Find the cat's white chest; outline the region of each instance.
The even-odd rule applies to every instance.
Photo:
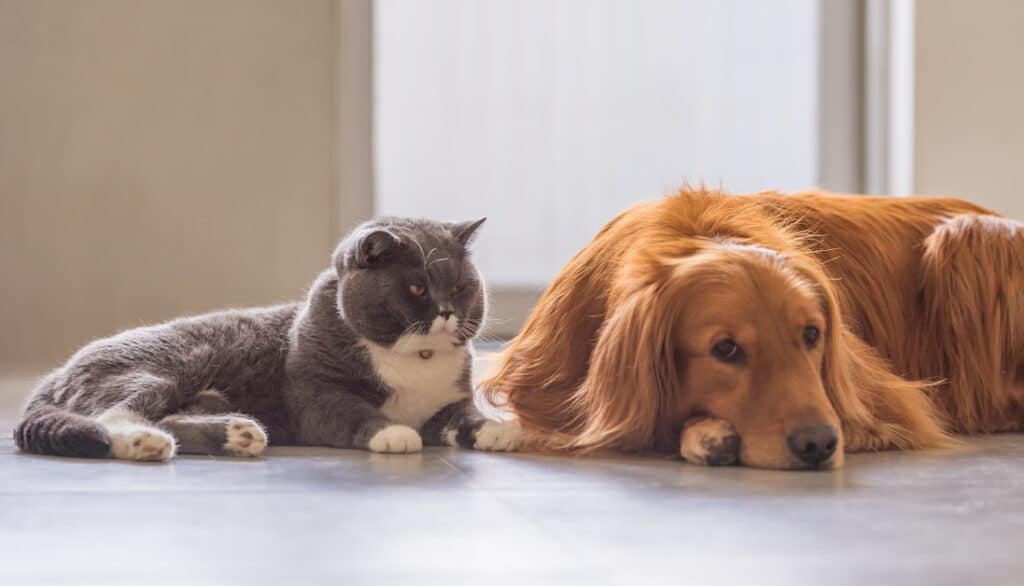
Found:
[[[469,350],[465,347],[439,351],[430,350],[421,355],[419,351],[402,352],[368,343],[366,347],[375,370],[380,380],[393,391],[381,407],[382,414],[391,420],[417,429],[444,406],[471,395],[459,390],[458,382],[469,359]]]

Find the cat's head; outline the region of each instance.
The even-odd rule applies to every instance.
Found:
[[[343,318],[358,335],[376,344],[408,351],[447,350],[463,345],[477,334],[485,315],[485,292],[483,282],[470,258],[470,246],[484,219],[458,223],[448,223],[400,218],[379,218],[359,226],[339,246],[334,255],[334,266],[339,278],[338,305]]]

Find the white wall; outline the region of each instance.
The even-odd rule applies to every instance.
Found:
[[[917,2],[915,175],[917,193],[952,195],[970,199],[1018,219],[1024,219],[1024,35],[1020,32],[1024,18],[1024,3],[1012,0],[929,0]]]
[[[491,217],[479,245],[478,260],[493,286],[543,285],[609,218],[635,201],[659,197],[689,180],[740,192],[774,188],[794,190],[816,186],[818,179],[819,6],[815,1],[618,0],[437,0],[429,2],[379,0],[376,5],[376,208],[379,212],[456,219],[485,215]]]

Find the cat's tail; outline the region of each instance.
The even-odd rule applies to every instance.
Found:
[[[22,420],[14,429],[15,443],[20,450],[27,452],[46,455],[93,458],[104,458],[110,455],[110,438],[105,428],[91,418],[51,405],[30,404]]]

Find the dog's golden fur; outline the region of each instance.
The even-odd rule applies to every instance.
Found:
[[[1024,331],[1024,233],[1020,225],[967,202],[952,199],[843,196],[816,193],[731,196],[712,191],[687,189],[663,200],[634,207],[612,220],[565,266],[543,296],[524,327],[502,355],[497,372],[482,384],[492,401],[507,404],[536,442],[549,449],[678,450],[685,420],[698,414],[732,422],[741,438],[740,461],[754,466],[800,467],[786,446],[786,435],[796,426],[822,422],[841,428],[840,448],[829,464],[840,466],[843,451],[948,446],[950,434],[1016,430],[1024,419]],[[716,361],[707,351],[725,334],[748,351],[742,368]],[[814,348],[798,341],[806,326],[820,327],[822,343]]]

